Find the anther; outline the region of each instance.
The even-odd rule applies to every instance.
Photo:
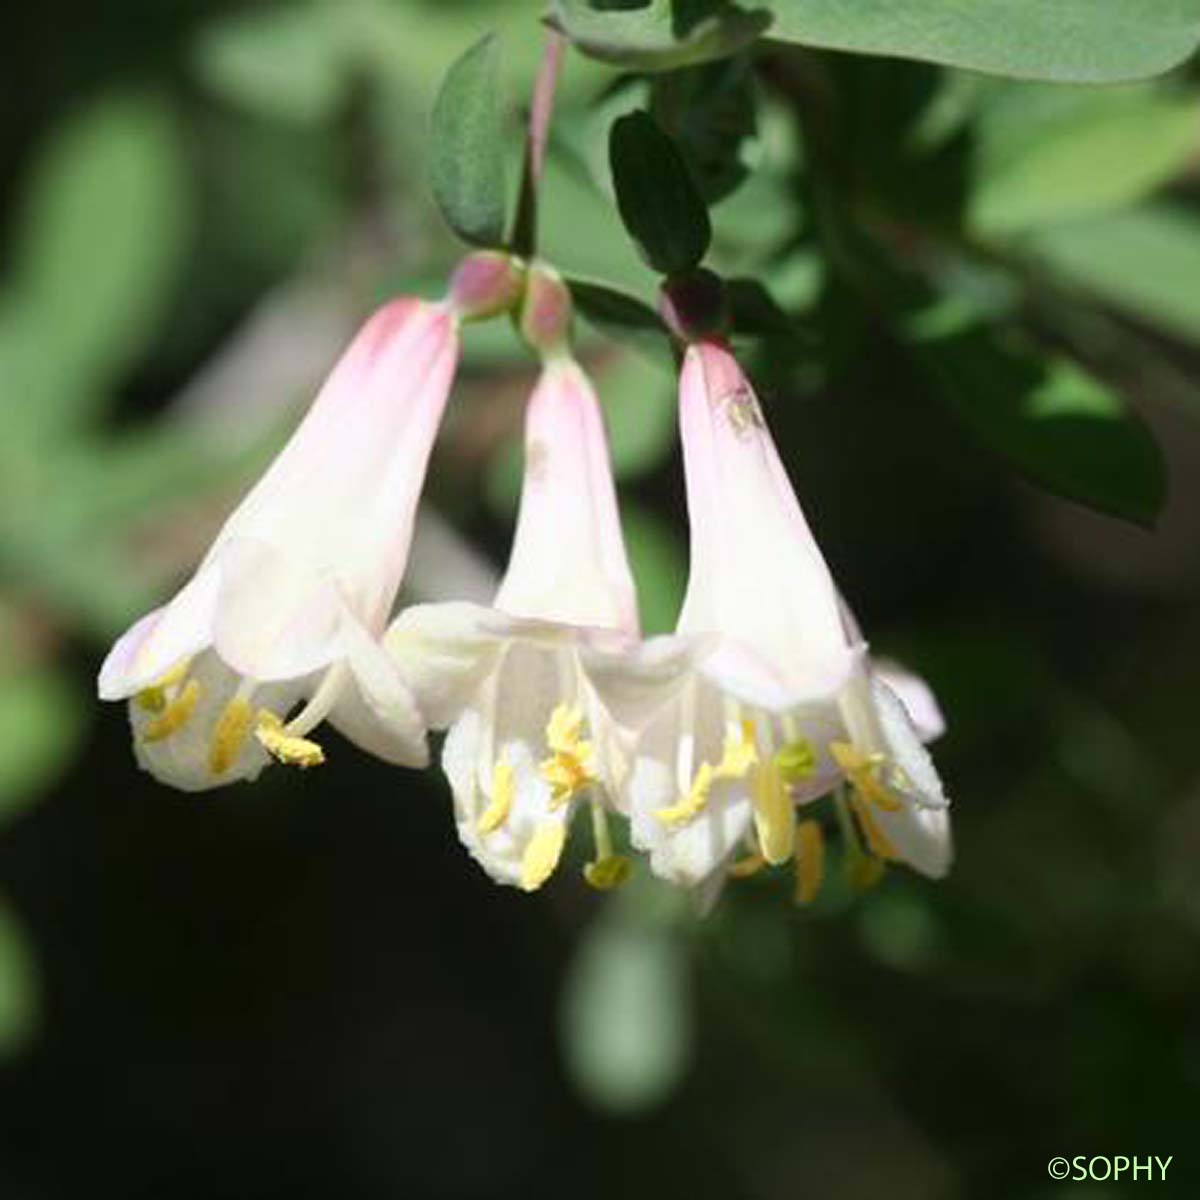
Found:
[[[200,684],[195,680],[190,680],[175,699],[168,701],[164,698],[157,715],[147,722],[142,731],[142,738],[149,743],[165,739],[183,727],[191,716],[197,705],[201,692]]]

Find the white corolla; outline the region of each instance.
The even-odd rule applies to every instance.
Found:
[[[408,558],[415,511],[459,355],[459,321],[511,295],[521,282],[506,258],[481,254],[465,261],[443,303],[402,297],[380,308],[359,331],[284,448],[226,522],[191,580],[169,603],[141,618],[115,643],[99,674],[99,695],[108,700],[128,699],[139,763],[163,781],[191,792],[255,777],[272,757],[304,767],[323,761],[323,750],[307,735],[325,719],[366,750],[396,764],[421,765],[427,760],[425,724],[396,666],[380,644]]]
[[[820,884],[824,842],[821,821],[800,815],[812,801],[846,784],[842,826],[859,854],[904,861],[932,877],[945,873],[951,857],[946,802],[939,779],[903,704],[872,665],[865,646],[847,615],[766,427],[756,395],[726,345],[703,340],[687,348],[680,383],[680,412],[691,542],[690,580],[675,635],[649,641],[631,660],[612,659],[608,672],[592,672],[616,717],[640,726],[635,755],[621,793],[636,845],[649,852],[654,872],[677,883],[716,888],[739,850],[749,854],[735,869],[796,860],[798,897],[808,900]],[[919,685],[909,693],[929,701]]]

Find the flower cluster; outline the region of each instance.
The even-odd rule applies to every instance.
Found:
[[[863,885],[894,859],[936,878],[951,861],[947,801],[923,742],[941,731],[936,704],[919,680],[873,662],[806,522],[749,382],[719,334],[697,336],[683,351],[678,407],[691,535],[691,576],[675,633],[642,640],[600,406],[588,378],[569,350],[570,294],[552,269],[487,251],[465,259],[441,303],[401,298],[375,312],[352,342],[288,443],[225,524],[195,574],[170,603],[142,618],[115,643],[99,674],[100,697],[128,702],[137,760],[163,782],[194,792],[257,776],[272,759],[306,769],[325,760],[314,734],[324,720],[368,752],[401,766],[426,764],[428,730],[447,730],[441,755],[462,843],[493,879],[531,892],[547,881],[562,857],[574,814],[589,809],[594,849],[584,875],[598,889],[621,884],[631,865],[614,847],[610,818],[620,817],[655,874],[713,899],[726,877],[791,862],[798,901],[811,900],[822,882],[826,825],[839,828],[847,870]],[[451,387],[462,322],[511,311],[543,366],[525,413],[525,470],[510,562],[491,605],[444,603],[412,606],[393,616],[427,464]]]

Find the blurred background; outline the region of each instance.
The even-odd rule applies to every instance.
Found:
[[[958,864],[937,886],[898,869],[859,895],[835,873],[814,907],[794,908],[788,879],[768,873],[731,886],[710,918],[642,876],[609,898],[589,891],[570,865],[534,898],[493,886],[459,848],[442,777],[384,768],[329,734],[330,765],[192,798],[165,790],[135,767],[123,707],[94,701],[94,674],[111,639],[182,580],[372,304],[400,290],[437,295],[459,251],[430,202],[423,166],[429,109],[442,71],[482,31],[504,28],[516,122],[539,52],[538,5],[522,0],[60,2],[6,7],[0,177],[0,1196],[5,1200],[595,1196],[988,1198],[1125,1195],[1132,1184],[1054,1184],[1045,1172],[1052,1155],[1175,1155],[1158,1195],[1197,1195],[1200,1080],[1200,75],[1187,67],[1155,82],[1101,90],[1001,81],[932,66],[773,46],[656,81],[650,99],[684,146],[713,206],[716,266],[739,278],[758,328],[743,344],[790,471],[834,571],[878,650],[901,659],[933,683],[950,723],[936,756],[954,803]],[[486,596],[507,550],[519,476],[518,424],[533,365],[503,323],[469,331],[465,370],[436,457],[408,597]],[[647,631],[671,628],[685,577],[686,544],[669,359],[581,323],[578,342],[605,404]],[[544,200],[544,255],[564,270],[650,297],[653,283],[614,217],[604,157],[611,117],[647,100],[650,84],[571,53],[566,66]]]

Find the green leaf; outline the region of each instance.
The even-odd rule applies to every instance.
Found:
[[[1034,226],[1092,215],[1137,201],[1184,169],[1200,147],[1200,121],[1193,96],[1147,85],[1110,89],[1065,89],[1048,85],[998,86],[976,121],[977,140],[975,182],[967,218],[975,231],[985,236],[1007,235]]]
[[[83,733],[84,711],[77,688],[58,673],[28,671],[0,677],[0,821],[9,821],[36,800],[61,772],[70,766]]]
[[[54,375],[57,387],[43,388],[36,377],[29,381],[44,409],[32,416],[40,427],[50,429],[81,414],[86,405],[119,377],[156,329],[173,294],[186,249],[189,222],[188,187],[178,134],[169,110],[149,96],[123,96],[100,101],[69,119],[55,131],[35,164],[14,241],[11,301],[20,309],[30,342],[53,341],[55,361],[43,368]]]
[[[611,127],[609,147],[611,171],[621,218],[647,264],[667,276],[692,269],[702,261],[712,237],[708,211],[677,147],[648,113],[636,112],[619,118]]]
[[[595,921],[578,945],[564,986],[562,1024],[567,1069],[580,1093],[601,1109],[628,1114],[649,1110],[664,1101],[678,1084],[690,1058],[692,1027],[686,960],[682,950],[668,930],[644,927],[614,914]]]
[[[592,0],[552,0],[550,21],[573,41],[580,50],[598,59],[642,71],[670,70],[731,55],[758,39],[771,24],[771,14],[763,8],[748,10],[726,0],[651,0],[637,7],[601,7]]]
[[[1126,312],[1129,316],[1200,344],[1200,216],[1181,207],[1157,205],[1043,230],[1020,243],[1047,266],[1054,274]]]
[[[914,326],[918,349],[956,415],[980,440],[1028,478],[1055,493],[1101,511],[1144,525],[1152,525],[1165,500],[1165,470],[1160,450],[1146,426],[1113,391],[1068,360],[1059,358],[1042,361],[1019,347],[1000,342],[986,327],[972,324],[944,326],[941,312],[929,311]]]
[[[949,64],[1006,76],[1053,81],[1107,83],[1143,78],[1163,73],[1188,58],[1200,42],[1200,0],[1085,0],[830,0],[773,0],[772,38],[814,46]]]
[[[506,191],[504,165],[505,110],[502,97],[499,44],[495,34],[485,35],[449,68],[433,108],[430,154],[430,172],[433,194],[447,224],[465,241],[487,247],[502,245],[506,221]]]
[[[197,73],[214,93],[256,115],[303,125],[314,125],[332,119],[351,79],[351,63],[342,34],[344,14],[322,3],[236,12],[205,27],[194,43],[193,58]]]
[[[653,308],[636,297],[609,285],[571,277],[568,282],[576,309],[588,323],[620,344],[632,346],[669,372],[675,369],[675,356],[670,335]]]
[[[746,55],[700,65],[656,78],[651,111],[676,142],[705,200],[712,204],[736,190],[750,173],[743,156],[744,147],[757,133],[755,86],[750,63]]]

